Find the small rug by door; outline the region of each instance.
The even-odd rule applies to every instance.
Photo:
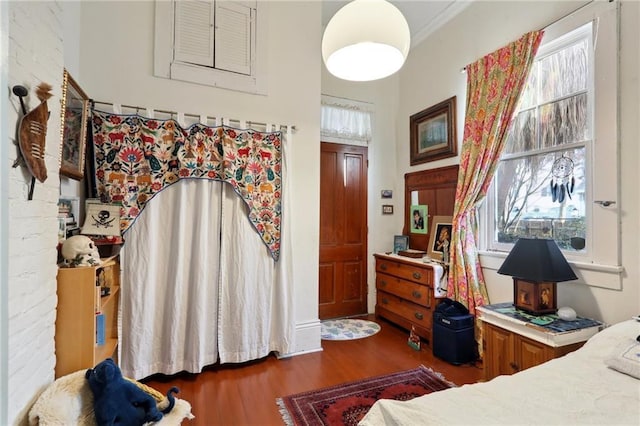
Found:
[[[337,426],[341,425],[354,426],[359,422],[378,399],[388,399],[404,401],[433,392],[456,386],[445,380],[441,375],[424,366],[418,368],[387,375],[374,377],[317,390],[305,392],[284,397],[276,400],[286,426]]]
[[[321,338],[324,340],[352,340],[359,339],[371,336],[379,332],[381,328],[380,325],[374,322],[360,319],[335,319],[333,320],[325,320],[321,322]]]

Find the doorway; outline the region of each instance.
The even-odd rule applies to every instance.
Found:
[[[368,164],[367,147],[321,142],[320,182],[320,227],[319,268],[319,318],[324,319],[367,314],[367,170]]]

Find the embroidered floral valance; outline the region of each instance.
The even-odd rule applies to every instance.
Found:
[[[238,195],[242,197],[249,208],[248,217],[275,260],[279,259],[281,226],[282,162],[282,133],[235,129],[227,126],[212,127],[198,124],[183,129],[175,120],[157,120],[134,115],[111,114],[99,111],[93,111],[92,121],[98,194],[104,201],[121,204],[121,226],[123,233],[131,226],[146,204],[158,192],[181,179],[192,178],[219,180],[231,184]]]

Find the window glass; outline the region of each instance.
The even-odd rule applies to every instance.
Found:
[[[550,47],[540,49],[533,65],[510,130],[502,157],[495,175],[489,198],[493,208],[492,222],[494,231],[489,246],[514,243],[520,237],[553,238],[564,251],[584,252],[587,235],[588,212],[586,208],[589,177],[588,154],[592,142],[590,92],[592,75],[590,54],[591,23],[580,29],[577,36],[575,31],[565,40],[561,37]]]

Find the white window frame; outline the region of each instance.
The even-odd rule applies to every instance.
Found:
[[[586,144],[587,187],[586,198],[587,238],[586,255],[565,250],[565,255],[579,277],[579,281],[592,286],[620,290],[622,286],[622,272],[620,248],[620,197],[619,174],[620,166],[619,151],[618,78],[619,2],[593,2],[546,28],[539,53],[544,54],[545,48],[555,40],[591,21],[594,29],[592,41],[594,48],[593,63],[594,81],[591,113],[592,125],[592,142]],[[498,269],[512,245],[493,243],[494,222],[493,201],[489,195],[480,210],[481,263],[485,268]],[[594,203],[598,201],[612,201],[616,203],[606,207]]]
[[[252,16],[255,30],[252,35],[252,54],[251,75],[247,75],[174,60],[174,32],[175,4],[176,0],[156,0],[155,5],[154,71],[154,75],[158,77],[184,81],[231,90],[263,95],[267,95],[267,79],[265,70],[267,65],[267,2],[257,1],[234,1],[233,3],[253,5]]]

